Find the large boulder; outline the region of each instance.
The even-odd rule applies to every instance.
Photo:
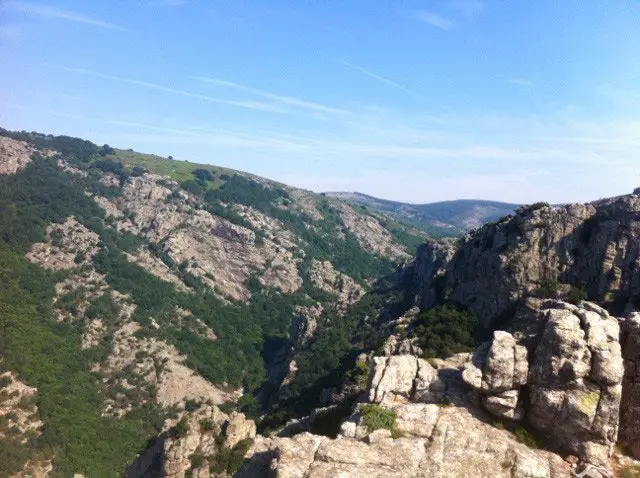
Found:
[[[628,319],[624,322],[622,338],[625,367],[625,375],[623,385],[620,424],[620,438],[627,448],[636,458],[640,458],[640,313],[636,312],[629,315]]]
[[[496,331],[491,342],[480,347],[464,368],[462,378],[480,397],[480,402],[487,411],[501,418],[520,420],[543,433],[557,447],[597,466],[606,466],[616,443],[624,367],[619,339],[619,321],[597,306],[584,302],[577,306],[556,301],[540,301],[530,300],[517,315],[519,319],[510,332]]]
[[[271,477],[358,478],[362,477],[471,478],[485,477],[500,478],[570,478],[572,466],[553,453],[530,448],[516,439],[510,432],[490,425],[480,420],[467,408],[452,406],[445,407],[434,404],[405,403],[392,407],[396,414],[396,432],[403,436],[394,439],[386,432],[374,432],[361,440],[344,437],[335,440],[306,433],[289,438],[258,438],[238,476],[242,478],[264,478]]]

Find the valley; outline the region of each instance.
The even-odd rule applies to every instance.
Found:
[[[0,130],[0,475],[15,477],[102,476],[167,477],[486,476],[560,478],[581,474],[594,477],[633,476],[639,467],[638,403],[640,266],[640,199],[636,193],[586,204],[522,206],[457,238],[434,238],[381,207],[352,205],[353,198],[312,193],[238,171],[122,150],[70,137]],[[443,221],[463,230],[457,205]],[[494,204],[474,221],[485,221],[505,205]]]

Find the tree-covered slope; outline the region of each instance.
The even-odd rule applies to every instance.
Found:
[[[277,404],[282,380],[293,384],[286,394],[290,411],[335,370],[334,363],[321,365],[314,358],[324,354],[326,342],[335,352],[331,360],[342,360],[350,349],[356,325],[364,318],[357,310],[380,306],[370,292],[376,279],[405,263],[425,236],[390,219],[360,211],[339,200],[327,198],[236,171],[98,146],[80,139],[0,130],[0,424],[0,475],[52,467],[51,476],[114,476],[122,473],[127,463],[162,429],[164,420],[204,401],[238,407],[255,414]],[[289,362],[301,353],[297,377],[289,371]]]

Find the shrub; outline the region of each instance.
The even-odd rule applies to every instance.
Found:
[[[418,340],[418,344],[423,350],[424,358],[447,357],[456,353],[471,351],[476,344],[476,335],[478,327],[477,321],[474,315],[468,312],[458,310],[454,307],[445,305],[430,309],[418,316],[417,326],[414,333]]]
[[[587,293],[582,289],[578,287],[572,286],[569,291],[567,297],[567,301],[573,304],[577,304],[587,298]]]
[[[172,433],[171,433],[174,438],[184,438],[188,434],[189,430],[189,425],[186,417],[182,417],[178,422],[172,429]]]
[[[347,372],[346,377],[348,380],[356,384],[359,388],[364,388],[368,385],[371,373],[371,367],[366,361],[362,361],[358,360],[355,364],[353,369]]]
[[[393,430],[395,425],[396,415],[395,411],[386,409],[376,404],[363,404],[359,406],[359,411],[362,416],[362,422],[369,432],[373,432],[374,430],[381,429]]]
[[[197,401],[192,399],[188,399],[185,403],[185,411],[190,412],[192,412],[198,409],[200,405],[201,404]]]
[[[518,440],[525,445],[531,448],[536,449],[540,448],[540,445],[537,439],[526,429],[520,426],[513,432]]]
[[[204,463],[206,459],[207,458],[203,455],[199,453],[194,453],[190,455],[189,459],[191,464],[191,468],[194,469],[200,468]]]
[[[232,477],[239,470],[243,463],[246,454],[253,444],[253,439],[249,438],[242,440],[234,446],[229,455],[229,460],[227,466],[227,471]]]
[[[554,279],[544,279],[536,290],[535,295],[541,298],[555,298],[560,288],[560,285],[558,281]]]
[[[215,424],[212,420],[208,419],[203,419],[199,421],[199,423],[201,432],[206,432],[213,431],[215,428]]]
[[[201,168],[197,168],[199,169],[195,169],[192,173],[198,180],[205,181],[210,181],[214,180],[214,177],[210,170]]]
[[[144,168],[140,166],[134,166],[132,169],[132,170],[130,175],[133,177],[137,177],[141,176],[147,172],[148,171]]]

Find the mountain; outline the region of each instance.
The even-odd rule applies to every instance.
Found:
[[[519,205],[493,201],[477,200],[459,200],[422,204],[411,204],[381,199],[356,192],[326,192],[326,196],[341,199],[355,205],[361,206],[371,210],[388,214],[400,222],[423,230],[435,237],[451,237],[460,236],[472,229],[479,227],[483,224],[494,221],[513,212]]]
[[[101,146],[77,138],[0,130],[0,476],[255,477],[417,476],[502,477],[634,476],[640,469],[640,247],[640,192],[581,205],[553,206],[541,203],[521,207],[458,238],[434,239],[379,212],[233,170]]]
[[[275,436],[256,435],[238,476],[267,477],[275,470],[278,476],[330,476],[503,477],[526,476],[555,477],[591,476],[605,478],[637,476],[640,469],[640,311],[640,189],[632,194],[579,205],[553,206],[543,203],[518,208],[514,213],[458,239],[428,240],[418,251],[416,259],[394,275],[393,282],[403,290],[404,302],[390,301],[376,319],[367,322],[384,337],[381,344],[357,355],[342,384],[330,394],[338,401],[288,425]],[[347,392],[356,397],[345,412],[340,412],[340,400]],[[322,426],[337,421],[332,436]]]
[[[348,322],[349,311],[370,291],[375,280],[411,260],[417,246],[425,241],[425,233],[356,209],[346,203],[237,171],[101,146],[77,138],[0,130],[0,420],[0,475],[35,474],[110,476],[122,474],[126,466],[163,427],[165,420],[205,403],[242,410],[254,417],[280,403],[281,385],[290,373],[291,360],[325,323]],[[274,425],[286,419],[301,395],[310,392],[316,372],[333,367],[349,349],[346,329],[332,336],[335,354],[325,366],[312,358],[299,360],[297,376],[286,393],[289,405],[271,413]],[[349,330],[358,324],[351,319]]]

